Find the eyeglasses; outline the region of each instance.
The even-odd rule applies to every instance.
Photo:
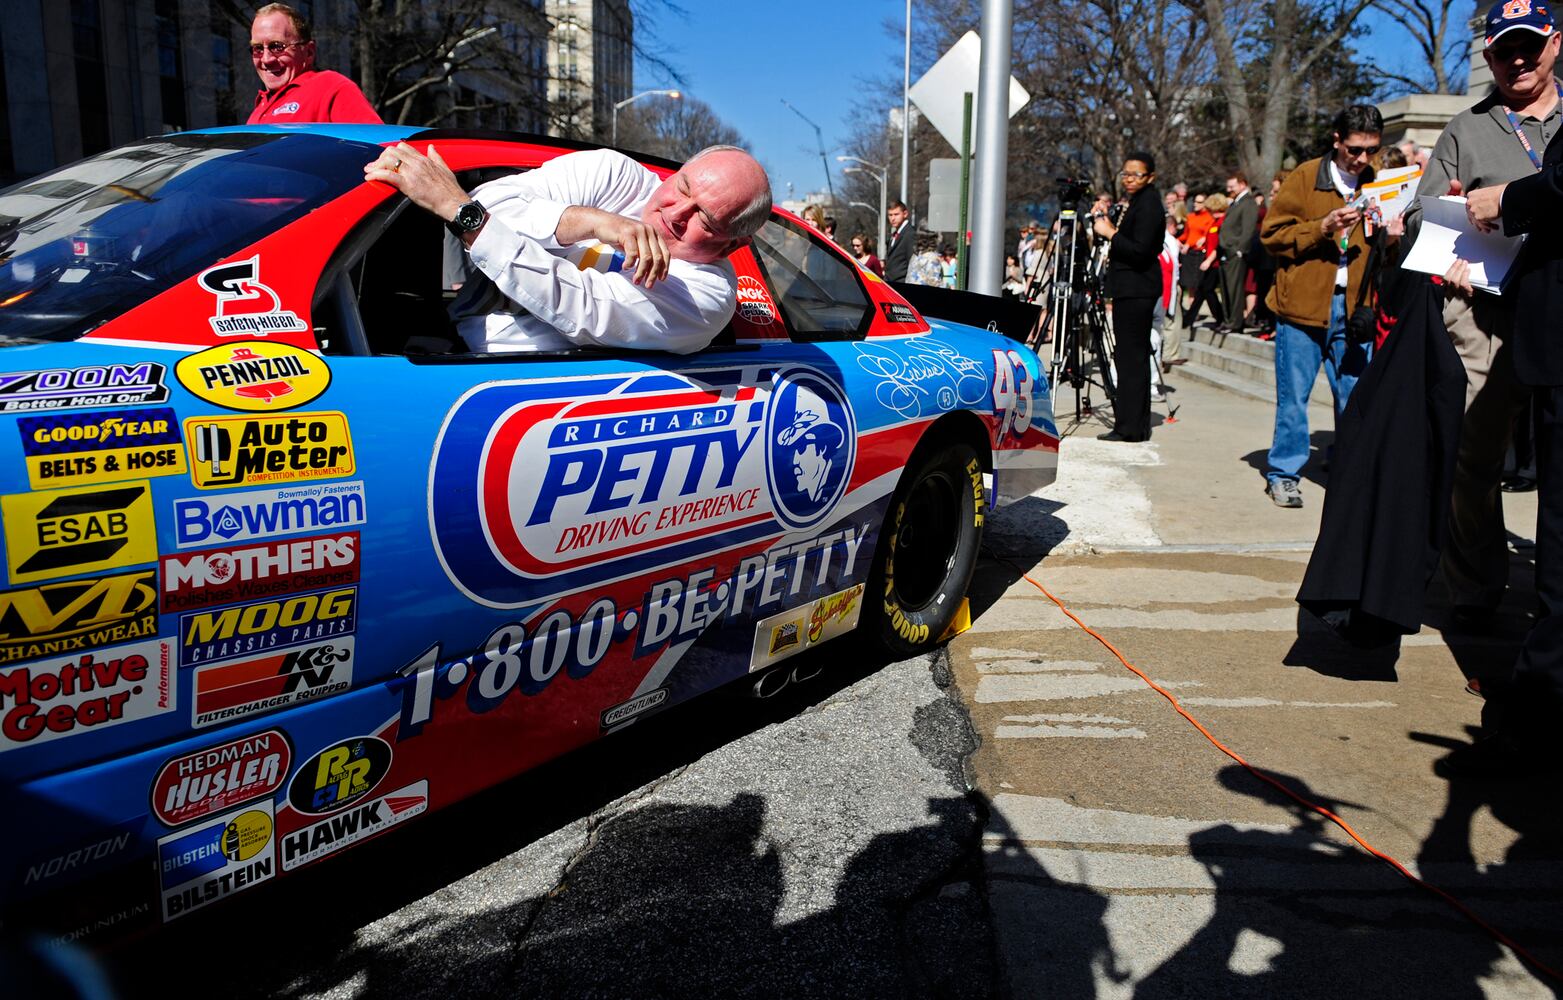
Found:
[[[1517,58],[1533,58],[1538,56],[1548,41],[1548,37],[1529,31],[1514,32],[1517,37],[1505,40],[1487,49],[1498,62],[1509,62]]]
[[[252,57],[260,57],[265,51],[274,56],[280,55],[289,48],[301,46],[308,43],[302,42],[286,42],[278,40],[274,40],[266,43],[253,43],[248,46]]]
[[[1376,154],[1383,147],[1379,144],[1368,146],[1343,145],[1343,149],[1351,156],[1356,157]]]
[[[1129,178],[1143,179],[1149,176],[1149,174],[1145,172],[1121,171],[1119,176],[1126,179]]]

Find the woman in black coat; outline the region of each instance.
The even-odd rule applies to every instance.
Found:
[[[1114,362],[1117,380],[1113,430],[1098,437],[1110,441],[1144,441],[1150,438],[1150,366],[1152,317],[1162,295],[1162,274],[1159,261],[1165,229],[1165,207],[1153,183],[1155,167],[1152,154],[1136,151],[1127,156],[1120,177],[1129,204],[1118,227],[1102,216],[1095,219],[1093,228],[1097,235],[1110,240],[1107,280],[1113,299],[1112,323],[1115,337]]]

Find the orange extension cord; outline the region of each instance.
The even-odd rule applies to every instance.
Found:
[[[1181,706],[1176,697],[1136,667],[1107,639],[1087,625],[1039,582],[1012,566],[1029,583],[1040,591],[1077,625],[1114,655],[1121,664],[1169,702],[1178,714],[1190,723],[1214,746],[1257,778],[1278,790],[1297,803],[1334,823],[1367,853],[1387,864],[1412,883],[1434,894],[1496,940],[1506,946],[1529,965],[1556,981],[1563,982],[1563,974],[1542,962],[1503,932],[1487,922],[1448,892],[1417,877],[1398,860],[1371,845],[1337,814],[1301,796],[1273,777],[1251,764],[1219,740]]]

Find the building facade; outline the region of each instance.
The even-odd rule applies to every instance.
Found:
[[[552,29],[548,47],[548,99],[552,112],[551,133],[563,137],[608,141],[614,104],[631,96],[633,81],[633,47],[634,21],[628,0],[546,0],[546,10]]]

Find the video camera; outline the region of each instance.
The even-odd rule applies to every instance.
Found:
[[[1092,198],[1091,184],[1089,180],[1065,177],[1055,178],[1059,186],[1058,195],[1061,207],[1069,207]]]

